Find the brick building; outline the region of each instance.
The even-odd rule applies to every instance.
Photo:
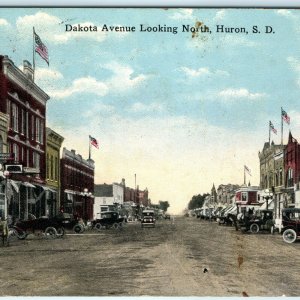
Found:
[[[15,163],[20,164],[27,169],[27,174],[11,174],[10,177],[15,193],[9,193],[9,214],[22,219],[27,219],[29,213],[39,216],[47,214],[45,203],[46,202],[44,190],[45,186],[46,164],[45,154],[46,146],[45,132],[46,116],[46,106],[49,96],[39,87],[33,82],[33,70],[30,63],[26,59],[23,63],[23,71],[16,67],[12,61],[6,56],[0,55],[0,112],[9,116],[9,122],[7,138],[8,152],[13,154],[15,158]]]
[[[61,162],[61,199],[62,209],[66,212],[79,216],[85,220],[89,220],[93,219],[94,190],[94,161],[90,159],[84,160],[80,154],[76,154],[75,150],[70,151],[63,147]]]

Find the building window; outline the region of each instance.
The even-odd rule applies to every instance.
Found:
[[[34,117],[32,114],[31,119],[31,140],[34,140],[35,138],[35,128]]]
[[[44,138],[43,139],[44,135],[44,123],[41,119],[40,124],[40,140],[39,140],[41,144],[44,144],[44,140],[43,142]]]
[[[49,155],[47,152],[47,169],[46,167],[47,171],[47,176],[46,174],[48,180],[49,178]]]
[[[33,167],[39,169],[40,167],[40,155],[38,153],[34,152],[33,153]]]
[[[35,140],[38,142],[40,142],[40,119],[38,118],[37,117],[35,121],[36,126],[35,130],[36,136]]]
[[[29,153],[30,152],[28,148],[27,150],[26,157],[26,163],[27,167],[30,167]]]
[[[12,103],[12,129],[17,132],[18,132],[18,108],[16,104],[14,103]]]
[[[22,109],[21,112],[21,134],[25,134],[26,132],[26,113],[24,109]]]
[[[282,176],[283,172],[282,174],[282,169],[280,169],[279,174],[279,184],[282,185],[283,185],[283,174]]]
[[[26,137],[29,138],[29,114],[30,113],[26,112]]]
[[[53,157],[51,154],[50,163],[50,179],[53,180],[53,167],[54,169],[53,162]]]
[[[1,135],[0,138],[0,152],[3,153],[4,151],[4,145],[3,140]]]
[[[58,159],[59,158],[55,157],[55,180],[58,181],[58,170],[59,166]]]
[[[13,146],[13,151],[16,163],[17,162],[19,161],[19,146],[18,145],[14,143]]]

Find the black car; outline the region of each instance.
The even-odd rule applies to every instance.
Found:
[[[92,228],[94,228],[98,230],[107,229],[111,228],[112,227],[116,229],[122,227],[124,222],[125,222],[125,218],[120,216],[118,212],[112,211],[106,211],[108,212],[103,212],[101,213],[101,217],[100,219],[96,219],[91,222],[92,224]]]
[[[61,212],[53,218],[54,221],[60,224],[63,228],[68,230],[72,230],[77,233],[79,233],[83,232],[84,228],[82,224],[80,224],[80,219],[68,213],[65,213]]]
[[[149,210],[145,210],[142,212],[141,221],[141,226],[142,228],[146,226],[147,227],[155,227],[156,220],[155,215],[155,214],[154,210],[153,210],[147,209]]]
[[[300,208],[287,208],[282,210],[282,222],[283,230],[282,228],[283,236],[283,240],[287,243],[294,243],[300,236]]]
[[[239,225],[242,231],[247,232],[245,231],[249,231],[252,233],[257,233],[260,231],[268,231],[270,232],[273,225],[274,225],[273,218],[273,211],[271,210],[258,210],[252,215],[243,215],[239,222]]]
[[[46,237],[50,237],[52,238],[59,237],[63,236],[65,232],[64,228],[60,222],[53,218],[49,218],[45,217],[38,218],[34,217],[36,216],[30,215],[28,220],[21,220],[17,221],[15,225],[13,227],[15,230],[19,239],[24,239],[30,234],[40,233],[40,232],[44,233]]]

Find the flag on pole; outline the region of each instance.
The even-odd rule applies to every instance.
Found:
[[[91,136],[89,136],[90,140],[90,144],[96,148],[99,149],[99,145],[97,140]]]
[[[290,118],[286,112],[281,108],[281,112],[282,118],[287,124],[290,124]]]
[[[273,133],[277,134],[277,131],[271,121],[269,121],[269,124],[270,128],[273,132]]]
[[[251,170],[245,165],[244,164],[244,169],[251,177],[252,175],[251,174]]]
[[[44,59],[47,63],[49,67],[49,61],[48,50],[47,48],[41,40],[39,36],[39,35],[36,34],[34,30],[35,49],[35,53],[36,52]]]

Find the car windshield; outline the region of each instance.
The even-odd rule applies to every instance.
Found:
[[[283,212],[283,218],[287,220],[300,220],[300,211],[287,211]]]

